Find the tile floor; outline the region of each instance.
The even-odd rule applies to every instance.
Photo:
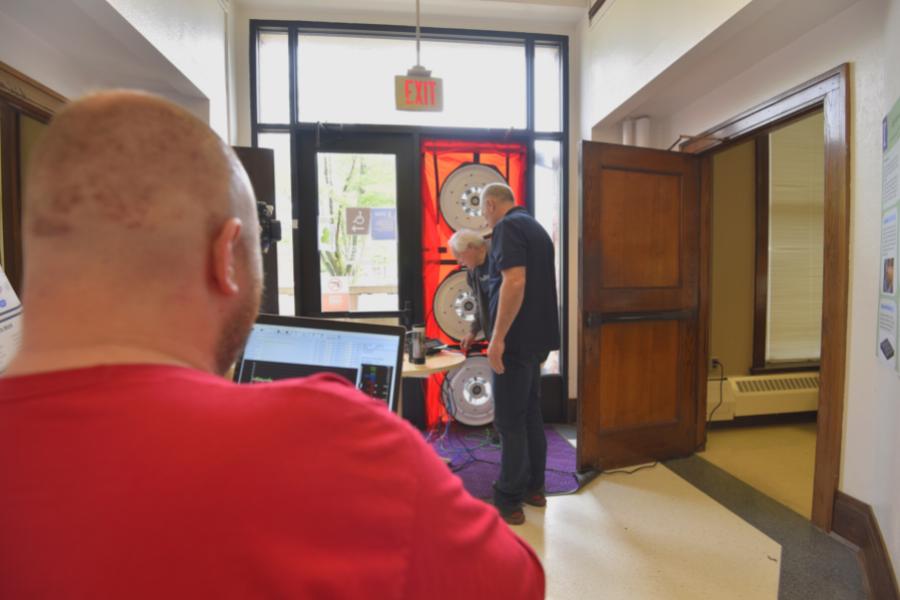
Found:
[[[512,528],[534,548],[542,560],[547,576],[547,600],[609,599],[622,600],[777,600],[782,549],[780,545],[664,466],[659,466],[630,475],[608,475],[597,478],[576,494],[550,497],[546,509],[526,507],[526,524]]]
[[[800,600],[867,600],[856,555],[851,550],[816,528],[806,518],[696,454],[690,458],[670,461],[630,475],[607,474],[593,480],[575,494],[549,497],[546,509],[526,508],[526,524],[512,528],[536,549],[547,572],[547,598],[573,600],[602,598],[616,600],[703,598],[717,599]],[[561,435],[575,445],[575,430],[570,426],[556,426]],[[745,440],[744,444],[752,450],[757,446]],[[784,445],[782,452],[795,452]],[[726,441],[715,445],[726,448]]]

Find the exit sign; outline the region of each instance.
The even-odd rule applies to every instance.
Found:
[[[443,108],[443,96],[442,79],[426,77],[406,76],[395,76],[395,90],[396,106],[398,110],[442,112]]]

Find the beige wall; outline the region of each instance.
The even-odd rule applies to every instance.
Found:
[[[750,141],[713,157],[713,177],[711,261],[711,282],[710,357],[718,358],[723,364],[725,376],[749,375],[752,364],[754,300],[755,255],[755,143]],[[717,369],[711,375],[721,374]]]
[[[20,150],[21,164],[20,169],[24,193],[27,176],[30,170],[30,165],[34,152],[41,137],[47,126],[43,123],[25,115],[20,115]]]

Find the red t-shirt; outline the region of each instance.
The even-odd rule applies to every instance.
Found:
[[[524,599],[544,597],[544,572],[531,548],[511,532],[492,507],[471,497],[415,429],[334,375],[245,386],[186,368],[139,365],[97,367],[56,373],[0,379],[0,599],[17,599],[254,598],[455,598]]]

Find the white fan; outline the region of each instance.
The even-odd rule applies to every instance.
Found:
[[[453,416],[458,422],[468,425],[477,426],[485,425],[493,421],[494,405],[492,390],[490,363],[485,355],[469,356],[463,366],[447,374],[449,400],[452,404]]]
[[[482,214],[482,191],[485,186],[491,183],[508,183],[496,168],[479,164],[468,164],[459,167],[450,174],[444,182],[440,194],[440,208],[443,218],[454,232],[462,228],[468,228],[484,236],[490,235],[492,231]]]
[[[478,300],[466,280],[466,271],[454,271],[438,286],[433,299],[433,311],[435,319],[442,331],[457,342],[470,331],[470,326],[478,311]],[[484,340],[483,331],[477,335],[476,340]]]

